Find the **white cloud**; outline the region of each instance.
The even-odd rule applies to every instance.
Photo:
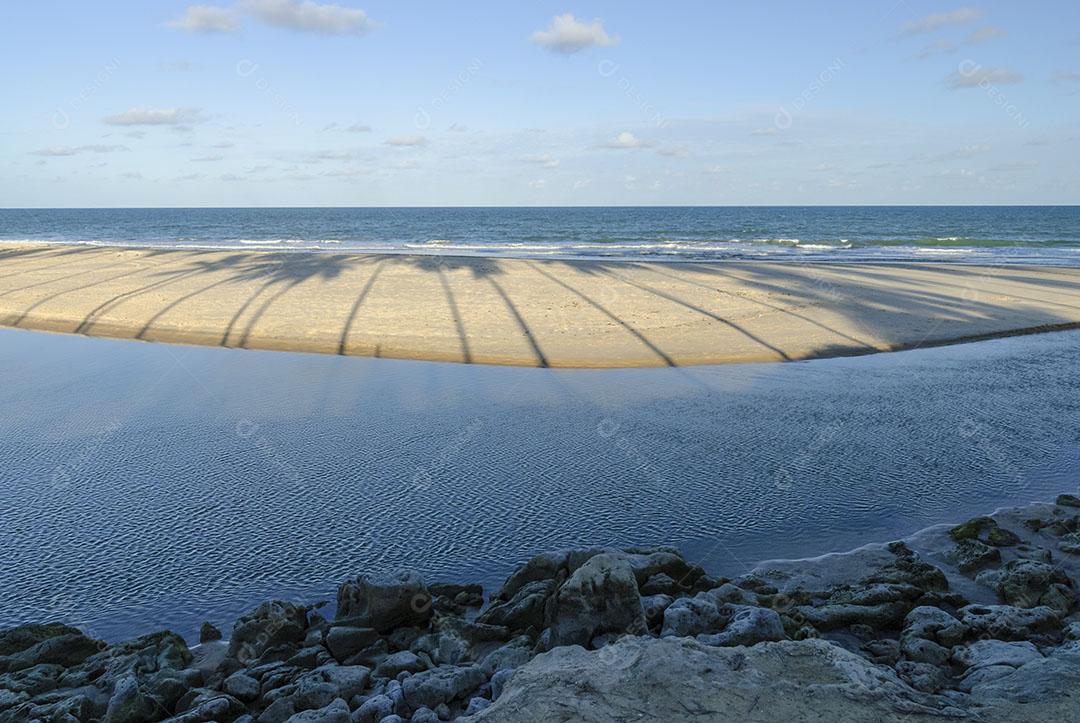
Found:
[[[451,124],[448,130],[452,132],[460,133],[461,132],[466,132],[470,129],[468,127],[462,124],[456,122]]]
[[[211,155],[189,159],[193,162],[215,162],[223,160],[224,157],[220,155]]]
[[[999,28],[992,26],[986,26],[973,30],[964,41],[968,44],[979,44],[997,38],[1005,36],[1005,32]]]
[[[934,161],[942,161],[964,159],[968,159],[981,154],[991,151],[990,145],[969,145],[944,153],[930,157],[929,160]]]
[[[604,148],[617,149],[633,149],[649,147],[653,144],[646,140],[638,138],[632,132],[621,132],[611,141],[600,146]]]
[[[568,13],[554,17],[552,24],[548,29],[534,32],[531,37],[531,41],[544,47],[550,51],[565,54],[572,54],[589,47],[602,47],[614,45],[620,41],[617,37],[609,36],[602,26],[601,20],[597,19],[589,23],[578,20],[573,14]]]
[[[1024,79],[1021,75],[1005,68],[985,68],[981,66],[977,66],[970,68],[963,66],[960,70],[952,72],[946,79],[947,85],[952,89],[979,87],[985,85],[1010,84],[1018,83]]]
[[[131,150],[126,146],[120,145],[102,145],[85,145],[76,147],[64,146],[59,146],[42,149],[30,152],[30,155],[50,157],[64,157],[77,155],[81,153],[106,153],[127,151]]]
[[[335,35],[362,35],[374,28],[375,24],[363,10],[343,7],[335,4],[322,4],[307,0],[244,0],[242,6],[259,20],[269,25],[301,32],[310,32]]]
[[[368,132],[372,132],[372,127],[369,125],[359,123],[355,123],[344,130],[346,132],[355,133]]]
[[[532,189],[543,189],[546,185],[546,181],[543,179],[535,179],[528,182],[528,187]]]
[[[957,48],[956,44],[950,41],[944,40],[939,40],[925,45],[917,55],[918,59],[924,59],[935,56],[955,52]]]
[[[203,122],[205,118],[199,109],[191,108],[156,109],[138,108],[133,108],[118,114],[106,117],[103,122],[111,125],[128,126],[146,125],[151,126],[163,125],[182,126]]]
[[[560,166],[560,161],[549,154],[542,154],[526,156],[523,160],[526,162],[536,164],[546,168],[554,168]]]
[[[240,27],[239,20],[234,12],[227,8],[208,5],[191,5],[186,8],[182,17],[166,24],[170,27],[183,30],[188,32],[219,33],[228,33],[237,31]]]
[[[981,17],[981,11],[975,8],[965,7],[948,12],[930,15],[909,23],[904,28],[904,34],[911,35],[935,31],[944,27],[970,22]]]
[[[1080,83],[1080,73],[1061,71],[1053,73],[1052,81],[1056,83]]]
[[[774,126],[764,127],[755,129],[750,132],[750,136],[770,136],[779,134],[779,129]]]
[[[429,142],[426,137],[419,135],[407,135],[405,136],[397,136],[389,138],[385,144],[398,147],[417,147],[426,146]]]

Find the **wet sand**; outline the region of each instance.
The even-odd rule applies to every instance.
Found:
[[[662,263],[504,259],[428,256],[172,250],[0,243],[0,325],[45,331],[201,345],[522,366],[581,367],[634,367],[794,360],[898,350],[1015,334],[1080,327],[1080,269],[920,264],[760,263]]]

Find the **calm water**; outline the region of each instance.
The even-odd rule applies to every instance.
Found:
[[[189,247],[471,254],[508,256],[708,260],[731,258],[785,260],[811,258],[822,260],[943,260],[960,262],[1080,265],[1080,206],[1060,207],[712,207],[522,208],[136,209],[0,210],[0,239]]]
[[[891,538],[972,512],[1077,489],[1080,464],[1080,331],[868,357],[788,364],[607,371],[538,370],[168,346],[2,330],[0,334],[0,591],[0,625],[62,617],[111,640],[166,626],[192,637],[203,618],[225,626],[254,603],[274,597],[306,601],[332,599],[338,582],[361,571],[415,567],[430,579],[473,580],[493,585],[534,552],[574,545],[674,544],[716,572],[737,572],[766,557],[811,555]]]

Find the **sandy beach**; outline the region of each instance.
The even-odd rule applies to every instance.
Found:
[[[0,326],[140,340],[257,349],[527,366],[611,368],[792,360],[870,353],[1080,326],[1080,269],[932,264],[686,263],[677,264],[388,255],[320,254],[149,249],[0,243]]]

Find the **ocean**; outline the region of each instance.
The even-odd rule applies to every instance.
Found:
[[[576,207],[548,208],[326,208],[0,209],[0,240],[24,240],[99,245],[159,246],[182,248],[355,252],[562,258],[691,261],[743,260],[892,261],[938,261],[999,264],[1080,265],[1080,206],[945,206],[923,207],[880,206],[876,207]]]

